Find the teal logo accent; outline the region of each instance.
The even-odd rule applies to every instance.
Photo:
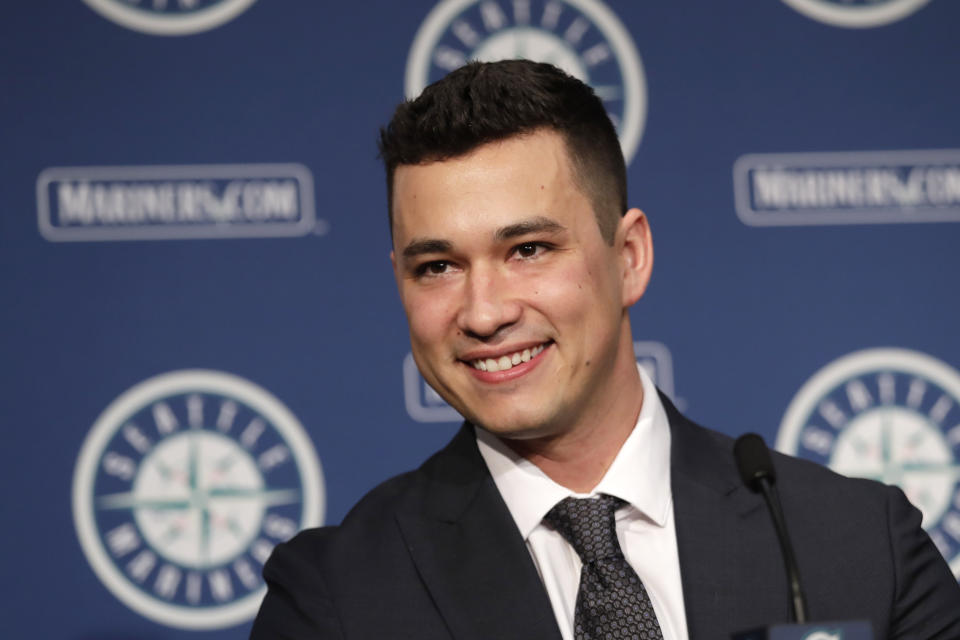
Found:
[[[960,578],[960,372],[929,355],[904,349],[876,348],[851,353],[832,362],[816,373],[797,393],[787,410],[780,426],[775,448],[783,452],[817,462],[845,475],[872,479],[899,486],[923,515],[923,526],[950,565],[954,575]]]
[[[470,60],[491,61],[520,58],[551,63],[591,86],[607,108],[608,114],[616,127],[625,159],[629,163],[639,145],[646,117],[646,84],[643,66],[632,37],[616,15],[599,0],[445,0],[437,5],[425,19],[416,35],[407,60],[405,90],[409,98],[415,97],[428,85]]]
[[[73,491],[74,518],[81,547],[98,577],[119,600],[143,616],[174,628],[211,629],[233,626],[254,617],[266,589],[260,572],[275,545],[292,537],[298,530],[323,523],[324,491],[321,467],[308,436],[292,413],[267,391],[242,378],[217,371],[183,370],[154,377],[130,389],[115,400],[96,421],[81,449],[75,472]]]

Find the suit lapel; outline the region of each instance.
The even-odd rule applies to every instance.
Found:
[[[758,577],[753,574],[757,562],[743,556],[744,549],[757,559],[766,558],[769,552],[768,545],[754,539],[766,516],[761,499],[742,487],[733,462],[732,451],[712,434],[688,421],[664,398],[664,403],[671,427],[671,472],[677,540],[688,630],[690,639],[725,637],[731,632],[745,630],[739,627],[751,618],[749,611],[759,609],[747,593]]]
[[[549,600],[526,546],[478,451],[472,427],[465,425],[452,442],[420,469],[425,478],[425,497],[422,508],[399,513],[397,519],[405,541],[422,579],[455,639],[559,639],[560,635]]]
[[[450,444],[420,468],[424,483],[422,504],[397,514],[398,524],[418,572],[456,640],[517,639],[532,640],[561,638],[549,600],[524,542],[479,453],[472,427],[465,425]],[[671,477],[677,540],[689,640],[721,637],[782,615],[779,596],[774,606],[754,590],[755,584],[781,584],[782,577],[768,574],[782,571],[776,549],[764,531],[771,526],[761,499],[743,488],[734,467],[731,448],[710,432],[690,423],[661,395],[671,426]]]

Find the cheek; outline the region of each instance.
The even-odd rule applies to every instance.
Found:
[[[554,321],[577,320],[590,312],[595,302],[592,298],[594,288],[598,283],[592,282],[589,272],[581,266],[572,265],[538,274],[527,283],[527,298],[533,307]]]
[[[412,340],[425,347],[433,346],[444,338],[455,324],[452,320],[452,306],[446,297],[432,293],[419,292],[415,294],[404,296],[404,305]]]
[[[548,278],[542,277],[528,289],[530,304],[553,325],[560,330],[568,332],[567,338],[571,338],[573,334],[583,332],[594,336],[607,335],[621,314],[622,305],[615,278],[604,265],[590,265],[581,263],[553,271]]]

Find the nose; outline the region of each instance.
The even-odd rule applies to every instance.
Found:
[[[522,308],[512,290],[509,276],[491,268],[478,267],[470,270],[465,279],[463,301],[457,317],[458,327],[467,334],[478,339],[486,340],[496,336],[501,330],[514,324],[520,319]]]

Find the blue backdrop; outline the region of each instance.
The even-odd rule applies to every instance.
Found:
[[[618,125],[629,162],[630,203],[648,212],[657,252],[652,286],[632,311],[638,358],[693,419],[730,434],[756,430],[781,448],[849,472],[899,483],[925,512],[925,525],[960,576],[960,334],[957,330],[960,223],[960,48],[956,34],[960,5],[944,0],[788,0],[671,3],[610,0],[432,0],[305,3],[270,0],[38,0],[9,7],[0,23],[0,168],[1,414],[4,420],[2,548],[6,588],[0,602],[8,638],[231,638],[244,636],[263,590],[258,571],[271,546],[305,525],[338,522],[357,499],[384,478],[415,466],[454,434],[457,419],[410,367],[406,325],[392,279],[382,171],[376,156],[375,137],[398,101],[467,59],[524,55],[559,63],[594,84]]]

